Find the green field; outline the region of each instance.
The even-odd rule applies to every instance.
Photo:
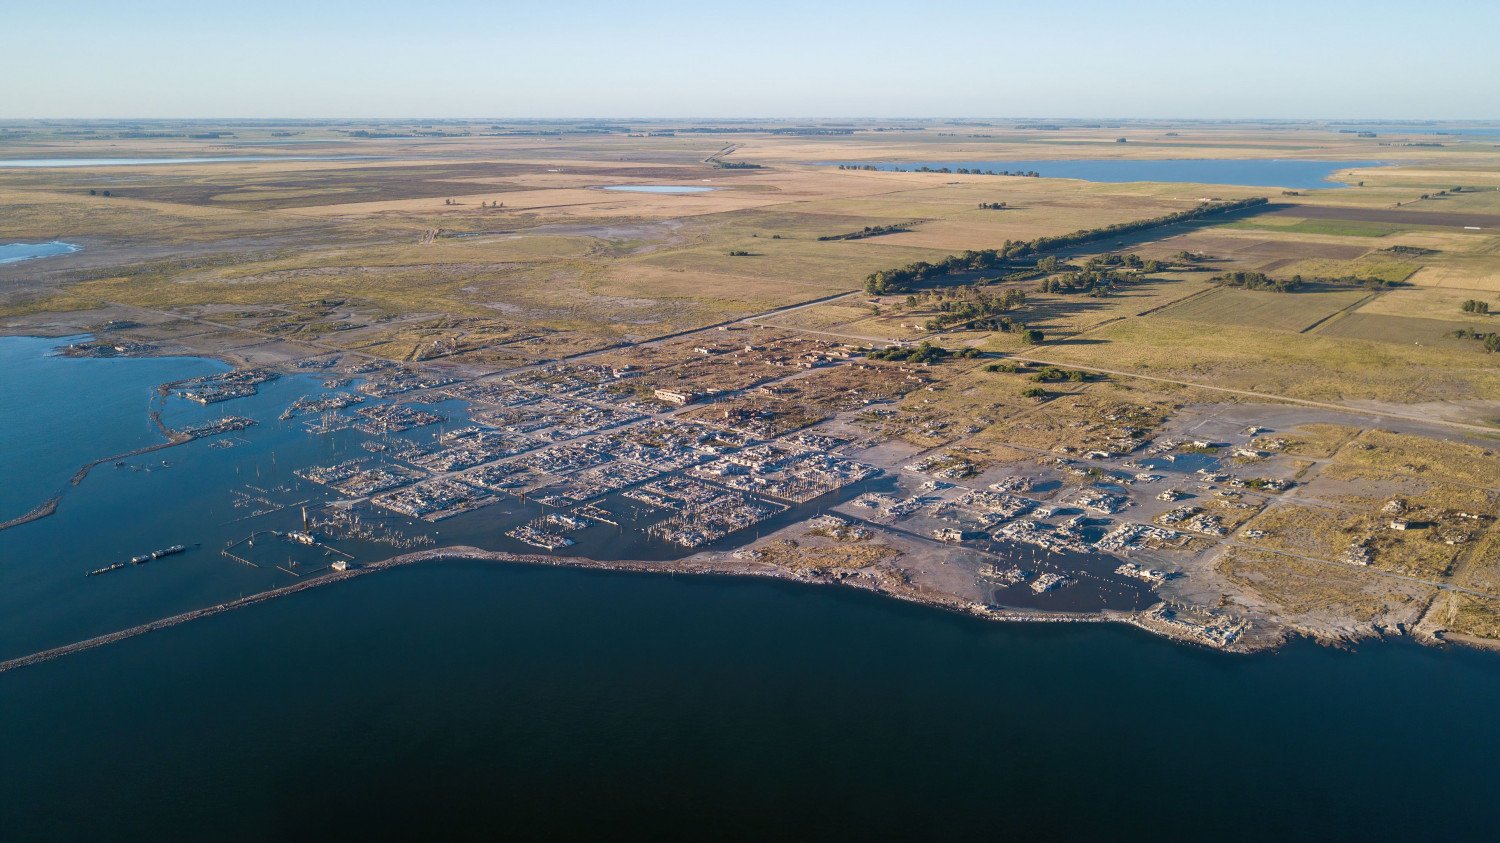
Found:
[[[1409,230],[1412,226],[1401,226],[1385,223],[1350,220],[1297,220],[1288,224],[1263,220],[1236,221],[1225,226],[1240,229],[1274,231],[1292,233],[1360,237],[1382,237],[1399,232]]]
[[[1374,252],[1349,261],[1320,258],[1314,258],[1297,262],[1283,268],[1276,273],[1279,278],[1298,274],[1308,277],[1342,278],[1352,276],[1365,279],[1377,279],[1392,282],[1403,282],[1419,269],[1421,265],[1411,260],[1392,256],[1388,253]]]

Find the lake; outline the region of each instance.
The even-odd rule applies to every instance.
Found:
[[[45,338],[27,337],[0,337],[0,370],[6,373],[0,392],[0,470],[8,479],[0,485],[0,522],[22,514],[55,492],[88,459],[126,452],[164,439],[148,418],[152,384],[226,370],[225,364],[194,358],[74,359],[51,353],[54,348],[84,337]],[[0,547],[5,547],[6,534],[0,531]],[[60,383],[66,392],[58,396]]]
[[[737,579],[656,576],[455,562],[388,571],[2,675],[0,827],[12,838],[212,839],[393,838],[494,836],[680,835],[685,828],[730,838],[896,838],[1135,839],[1163,833],[1215,839],[1482,839],[1492,819],[1496,751],[1500,751],[1500,655],[1377,642],[1346,653],[1299,643],[1275,655],[1229,656],[1176,645],[1121,626],[992,624],[834,588]]]
[[[72,253],[82,248],[74,244],[58,241],[43,243],[18,243],[0,244],[0,265]]]
[[[1334,161],[1283,159],[1044,159],[1018,160],[1001,160],[893,162],[820,162],[825,164],[874,167],[886,171],[913,171],[920,167],[976,170],[1002,172],[1037,172],[1041,177],[1078,179],[1106,183],[1146,182],[1169,182],[1311,189],[1344,186],[1328,178],[1343,169],[1379,166],[1379,161]]]
[[[77,157],[21,159],[0,159],[0,168],[45,168],[122,166],[176,164],[240,163],[278,161],[374,160],[371,156],[338,155],[334,156],[225,156],[185,157]]]
[[[616,185],[602,187],[603,190],[614,191],[662,194],[690,194],[714,191],[714,187],[698,186],[666,185]]]

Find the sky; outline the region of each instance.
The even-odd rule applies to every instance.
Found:
[[[579,0],[402,2],[329,0],[142,0],[101,2],[12,0],[0,5],[0,119],[49,118],[407,117],[556,118],[908,117],[1500,119],[1500,0],[1237,0],[1050,0],[956,0],[720,3],[667,0]]]

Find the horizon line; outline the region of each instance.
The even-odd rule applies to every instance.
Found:
[[[1253,117],[1109,116],[948,115],[924,117],[891,115],[884,116],[738,115],[617,116],[579,115],[549,117],[535,116],[444,116],[424,115],[388,116],[255,116],[205,115],[183,116],[98,115],[94,116],[0,117],[0,122],[90,121],[210,121],[301,122],[324,121],[356,122],[432,121],[455,122],[510,121],[529,122],[587,122],[610,121],[661,122],[710,120],[736,122],[807,121],[914,121],[918,122],[996,120],[1024,120],[1235,123],[1256,122],[1295,123],[1321,122],[1460,123],[1500,123],[1500,117],[1404,117],[1382,116],[1340,117],[1294,117],[1262,116]]]

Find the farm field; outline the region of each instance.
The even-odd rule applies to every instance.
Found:
[[[1489,323],[1472,320],[1456,321],[1361,312],[1357,311],[1331,321],[1317,329],[1320,335],[1343,337],[1409,345],[1439,347],[1461,352],[1481,353],[1472,339],[1450,336],[1455,329],[1466,329],[1482,333],[1493,326]]]
[[[1300,219],[1293,217],[1274,217],[1268,216],[1252,221],[1243,221],[1230,224],[1230,227],[1243,230],[1262,230],[1298,234],[1327,235],[1357,237],[1386,237],[1394,233],[1411,230],[1417,226],[1405,226],[1377,221]]]
[[[1154,316],[1109,324],[1075,341],[1064,340],[1034,353],[1059,362],[1316,401],[1369,401],[1401,403],[1465,399],[1489,402],[1500,400],[1500,372],[1486,355],[1466,349],[1442,349],[1310,334],[1290,334],[1237,326],[1201,324]]]
[[[1359,307],[1356,312],[1360,314],[1374,314],[1456,322],[1471,327],[1476,326],[1476,318],[1473,314],[1464,312],[1462,303],[1472,300],[1482,300],[1491,303],[1491,309],[1500,313],[1500,296],[1473,290],[1415,287],[1387,290]]]
[[[1297,332],[1305,331],[1373,295],[1364,290],[1275,294],[1223,287],[1209,290],[1186,301],[1171,305],[1154,313],[1156,318]]]
[[[1500,236],[1484,229],[1495,217],[1500,168],[1481,144],[1372,150],[1367,139],[1311,129],[1289,133],[1247,127],[1129,128],[1122,148],[1109,130],[851,132],[831,135],[677,134],[354,139],[345,130],[311,129],[321,159],[165,166],[0,170],[0,195],[17,238],[75,237],[85,249],[53,263],[0,268],[0,312],[12,318],[120,304],[173,313],[188,308],[298,306],[332,296],[345,303],[354,332],[337,341],[401,359],[442,337],[423,325],[444,317],[503,319],[541,334],[487,354],[498,360],[580,350],[681,331],[855,291],[871,271],[1192,208],[1205,199],[1272,198],[1265,213],[1107,241],[1073,252],[1073,263],[1113,249],[1167,262],[1183,252],[1201,256],[1198,266],[1159,273],[1099,297],[1042,293],[1026,280],[990,286],[1028,295],[1019,317],[1050,337],[1047,356],[1103,364],[1231,374],[1232,383],[1270,386],[1292,382],[1271,360],[1311,367],[1320,355],[1353,380],[1312,372],[1286,395],[1389,399],[1403,392],[1366,374],[1375,367],[1333,340],[1374,343],[1382,365],[1397,365],[1394,346],[1406,344],[1402,365],[1459,365],[1435,380],[1472,385],[1471,398],[1490,401],[1489,376],[1465,342],[1443,339],[1437,325],[1482,329],[1486,322],[1463,318],[1455,306],[1500,287]],[[1266,188],[837,169],[808,161],[1086,158],[1108,156],[1377,159],[1387,163],[1340,174],[1353,188],[1277,192]],[[865,343],[952,335],[950,342],[1009,352],[1025,350],[1015,334],[952,326],[932,334],[930,310],[853,296],[765,317],[765,322]],[[1409,285],[1371,296],[1354,290],[1279,295],[1210,287],[1209,276],[1226,271],[1377,278]],[[8,141],[7,156],[93,152],[98,141],[63,141],[43,133]],[[142,139],[108,153],[191,157],[199,148],[191,141]],[[603,191],[603,185],[695,185],[713,190],[683,195]],[[1299,332],[1316,333],[1275,349],[1244,331]],[[879,225],[905,230],[856,239],[822,240]],[[485,335],[474,334],[453,357],[472,359]],[[1175,350],[1210,339],[1220,340],[1177,360]],[[371,340],[356,329],[394,319]]]

